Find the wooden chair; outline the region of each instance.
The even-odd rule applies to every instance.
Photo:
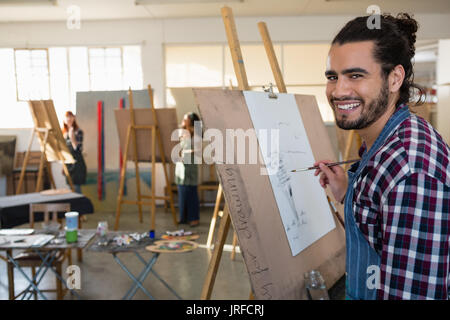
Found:
[[[43,204],[30,204],[29,228],[34,228],[35,214],[39,212],[43,213],[44,217],[44,223],[47,224],[50,222],[50,218],[54,222],[58,222],[62,225],[62,219],[58,219],[58,212],[66,212],[70,211],[70,203],[47,203]],[[36,268],[40,266],[42,262],[39,256],[34,252],[27,250],[14,257],[15,261],[19,264],[20,267],[31,267],[32,276],[35,277],[36,273]],[[66,258],[68,259],[68,264],[72,265],[71,250],[61,250],[56,258],[52,263],[52,265],[61,276],[62,274],[62,265]],[[8,260],[8,275],[9,295],[9,299],[13,300],[22,294],[22,292],[15,296],[14,277],[14,265]],[[56,292],[58,300],[61,300],[66,292],[63,288],[60,280],[55,277],[56,281],[56,289],[40,290],[43,292]],[[34,297],[37,301],[37,293],[34,291]],[[12,257],[11,249],[9,253]]]
[[[199,178],[200,182],[198,185],[198,189],[200,205],[205,204],[204,195],[204,191],[214,191],[218,190],[219,186],[219,182],[215,178],[214,165],[208,165],[209,171],[209,180],[203,182],[203,166],[199,165]],[[178,191],[177,186],[174,182],[174,177],[175,165],[171,162],[169,173],[170,171],[169,180],[171,183],[170,187],[173,194],[177,194]],[[165,196],[168,196],[169,190],[169,186],[165,185],[164,190]],[[164,203],[164,208],[167,209],[168,207],[168,203],[167,199]]]
[[[209,175],[208,180],[204,181],[203,178],[203,168],[201,165],[199,169],[200,171],[200,179],[201,183],[198,186],[198,190],[200,194],[200,202],[201,204],[205,204],[204,193],[204,191],[217,191],[219,187],[219,182],[215,179],[215,175],[214,164],[210,164],[212,165],[208,165],[209,173]]]

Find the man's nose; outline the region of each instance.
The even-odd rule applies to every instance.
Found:
[[[344,78],[343,80],[341,76],[336,82],[334,89],[332,93],[332,94],[335,98],[339,98],[352,95],[352,89],[349,83]]]

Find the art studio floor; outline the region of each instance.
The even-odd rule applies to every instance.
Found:
[[[189,253],[173,254],[161,254],[154,266],[154,270],[184,299],[193,300],[199,300],[212,251],[205,247],[209,229],[213,208],[207,207],[201,210],[200,226],[193,228],[181,224],[178,229],[193,230],[201,236],[198,240],[199,248]],[[76,259],[76,252],[73,252],[73,261],[81,268],[81,290],[77,291],[82,299],[93,300],[117,300],[122,298],[132,285],[132,281],[113,259],[112,255],[105,253],[90,252],[85,250],[83,254],[83,260],[80,264]],[[231,246],[233,234],[230,230],[228,235],[227,244],[221,261],[211,299],[232,300],[248,300],[250,291],[250,283],[244,262],[241,254],[237,252],[234,260],[231,260]],[[150,224],[150,215],[147,210],[144,214],[144,221],[141,225],[138,220],[138,213],[131,213],[125,212],[121,214],[120,230],[143,232],[147,231]],[[145,288],[157,299],[168,300],[177,298],[151,274],[146,279],[144,283]],[[171,214],[158,207],[156,219],[157,236],[168,230],[175,230]],[[96,213],[88,216],[87,221],[83,223],[83,228],[96,229],[98,221],[107,221],[111,229],[115,218],[114,213]],[[123,253],[118,255],[134,275],[138,275],[142,270],[143,264],[131,253]],[[4,300],[8,299],[8,281],[5,262],[0,261],[0,299]],[[330,299],[343,299],[344,292],[343,281],[339,281],[330,291]],[[55,278],[52,273],[48,273],[41,284],[41,288],[55,288]],[[25,288],[26,283],[21,275],[15,272],[15,278],[16,294]],[[149,299],[139,289],[133,299]],[[57,294],[47,293],[48,299],[55,299]],[[151,253],[143,252],[142,257],[150,259]],[[71,294],[66,294],[65,299],[72,299]],[[219,221],[216,225],[216,232],[218,227]]]

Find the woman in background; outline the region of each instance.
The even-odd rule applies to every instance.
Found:
[[[71,111],[67,111],[65,115],[65,119],[63,123],[62,133],[66,141],[66,143],[72,155],[75,160],[75,164],[68,164],[67,167],[71,178],[75,188],[75,192],[81,193],[81,185],[85,184],[87,171],[86,165],[84,159],[82,155],[83,131],[79,127],[76,121],[75,115]]]
[[[198,164],[194,164],[194,155],[193,140],[194,134],[201,136],[201,132],[195,132],[195,122],[200,121],[199,117],[196,113],[190,112],[184,115],[182,122],[180,126],[183,129],[180,138],[180,144],[182,148],[182,156],[183,162],[177,162],[175,169],[175,183],[178,188],[178,195],[180,218],[179,224],[188,224],[192,227],[199,225],[199,202],[197,186],[198,184]]]

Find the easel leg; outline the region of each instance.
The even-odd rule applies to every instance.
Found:
[[[65,163],[63,161],[62,163],[64,172],[66,176],[70,187],[73,192],[75,191],[72,179],[69,172],[67,167]]]
[[[48,175],[50,182],[52,188],[56,189],[56,184],[55,184],[53,176],[50,162],[48,162],[46,156],[45,159]]]
[[[125,179],[128,152],[131,127],[128,127],[126,141],[124,156],[123,160],[123,164],[120,176],[118,199],[117,202],[116,217],[115,221],[114,230],[117,231],[119,226],[120,213],[123,195]]]
[[[30,152],[31,148],[35,133],[36,132],[34,128],[30,139],[28,148],[26,153],[24,159],[22,166],[21,172],[18,185],[16,190],[16,194],[19,194],[21,191],[22,186],[25,174],[25,171],[29,160]]]
[[[163,158],[163,166],[166,183],[166,187],[168,191],[169,201],[169,203],[171,210],[173,218],[174,224],[177,228],[178,225],[175,208],[174,205],[173,194],[167,171],[166,164],[164,157]]]
[[[48,137],[48,129],[45,133],[43,144],[42,152],[41,152],[39,168],[38,173],[38,177],[36,185],[35,192],[39,192],[41,188],[43,172],[45,157],[46,148]]]
[[[336,217],[343,228],[345,231],[345,225],[344,221],[337,210],[335,208],[330,198],[327,195],[327,198],[330,208],[332,212]]]
[[[137,196],[138,200],[139,221],[141,223],[143,222],[142,209],[142,200],[140,186],[140,178],[138,160],[137,148],[136,135],[136,131],[133,127],[132,130],[132,134],[134,149],[134,161],[135,165],[136,183]]]
[[[347,138],[346,145],[343,157],[343,161],[349,160],[350,151],[353,143],[355,132],[354,130],[351,130]],[[345,172],[348,165],[346,163],[343,167],[343,168]]]
[[[343,159],[344,161],[349,160],[351,148],[355,140],[358,149],[360,148],[362,144],[362,140],[360,135],[353,130],[351,130],[348,136],[347,140]],[[344,164],[343,168],[345,172],[346,171],[350,164]]]
[[[211,297],[211,295],[221,258],[224,246],[227,236],[231,221],[231,218],[230,218],[227,204],[225,204],[223,214],[218,233],[218,237],[215,243],[214,248],[213,254],[209,265],[206,278],[203,287],[200,299],[203,300],[209,300]]]
[[[237,241],[237,235],[235,231],[234,231],[232,243],[231,260],[235,260],[236,249]]]
[[[162,163],[164,175],[165,176],[166,186],[168,193],[169,199],[169,203],[171,210],[173,218],[174,224],[177,228],[178,224],[174,205],[172,188],[171,187],[171,183],[169,180],[168,172],[167,171],[165,155],[164,154],[160,131],[159,128],[156,128],[156,131],[159,148],[161,156]],[[166,205],[166,199],[165,201],[165,207]],[[152,175],[153,177],[153,172]]]
[[[166,164],[167,164],[165,157],[164,152],[161,152],[161,156],[164,174],[166,183],[166,187],[168,191],[169,201],[169,203],[171,210],[173,218],[174,224],[177,228],[178,225],[176,213],[174,205],[173,194],[171,184],[167,170]],[[160,132],[158,127],[157,132],[158,137],[159,147],[160,150],[164,150],[163,147]]]
[[[8,286],[9,296],[9,300],[14,300],[15,298],[15,292],[14,273],[14,266],[9,260],[5,260],[7,261],[8,279]],[[12,256],[12,251],[13,250],[9,249],[7,251],[7,256]]]
[[[77,258],[78,262],[82,262],[83,260],[83,258],[82,249],[77,249]],[[78,218],[79,220],[79,228],[82,229],[82,217],[80,214]]]
[[[151,204],[151,226],[150,230],[155,230],[155,222],[156,200],[155,198],[156,194],[156,133],[155,126],[153,126],[152,129],[152,140],[151,145],[152,151],[152,155],[151,188],[151,199],[152,197]],[[160,150],[161,154],[164,150]]]
[[[217,218],[223,194],[223,190],[221,184],[219,184],[216,199],[215,206],[213,214],[211,221],[207,240],[206,247],[209,248],[211,247],[213,237]]]
[[[138,202],[139,221],[141,224],[143,221],[142,204],[142,200],[140,186],[140,175],[139,170],[138,161],[135,161],[135,166],[136,182],[136,186]]]

